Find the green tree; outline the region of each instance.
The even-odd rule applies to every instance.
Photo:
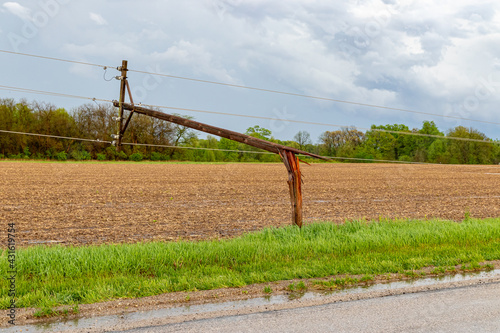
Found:
[[[15,101],[12,99],[0,99],[0,129],[8,131],[14,131],[16,124],[16,116],[15,118],[16,110]],[[0,133],[0,153],[3,155],[13,154],[17,154],[16,147],[16,134]]]
[[[437,141],[437,138],[431,137],[419,136],[419,134],[438,136],[444,136],[443,132],[440,132],[436,125],[433,121],[424,121],[421,129],[413,129],[412,132],[416,135],[402,135],[402,144],[400,148],[399,159],[404,158],[409,161],[424,162],[428,160],[428,153],[429,149],[433,142]]]
[[[221,138],[219,142],[218,143],[218,149],[231,150],[239,150],[239,143],[235,141],[224,138]],[[227,152],[222,152],[224,155],[224,161],[234,162],[238,161],[240,157],[240,153],[232,151],[225,151]]]
[[[462,126],[458,126],[448,132],[448,137],[452,137],[485,141],[485,143],[470,141],[449,140],[448,146],[448,150],[450,154],[450,163],[469,164],[489,164],[493,163],[493,145],[486,135],[472,128],[467,128]]]
[[[320,153],[325,154],[329,156],[338,156],[349,157],[353,155],[355,150],[363,143],[365,139],[365,135],[360,131],[353,127],[345,127],[340,130],[334,131],[327,131],[321,134],[319,139],[320,141],[321,149]]]
[[[385,130],[392,131],[398,131],[402,130],[409,131],[405,125],[382,125],[380,126],[372,125],[371,130],[366,132],[366,139],[363,146],[362,152],[367,155],[370,155],[377,159],[398,160],[403,144],[402,135],[394,133],[384,132]],[[381,130],[383,131],[376,131]]]
[[[245,134],[261,139],[270,141],[272,139],[271,134],[272,136],[272,132],[269,130],[265,128],[261,128],[260,126],[256,125],[257,126],[250,127],[247,129]]]
[[[427,161],[434,163],[449,163],[450,158],[450,154],[447,150],[447,140],[441,139],[436,139],[429,147],[427,153]]]

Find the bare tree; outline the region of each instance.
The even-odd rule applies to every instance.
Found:
[[[306,145],[312,144],[311,137],[310,139],[310,134],[306,131],[300,131],[294,136],[294,140],[299,144],[299,149],[304,150]]]

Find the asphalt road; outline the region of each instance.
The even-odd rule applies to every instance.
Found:
[[[291,309],[190,321],[174,324],[128,330],[123,332],[225,332],[231,333],[243,332],[406,332],[500,332],[500,282],[495,282],[456,288],[344,302]]]

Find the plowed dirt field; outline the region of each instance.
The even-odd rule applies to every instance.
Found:
[[[281,164],[210,164],[122,163],[62,163],[0,162],[0,238],[6,239],[7,223],[16,223],[17,244],[23,246],[58,243],[76,245],[161,240],[225,238],[270,226],[283,226],[291,223],[291,212],[285,167]],[[445,219],[462,220],[466,211],[473,217],[500,217],[500,166],[408,165],[378,164],[313,164],[312,166],[302,165],[304,180],[303,190],[305,223],[321,220],[340,222],[350,219],[387,217],[414,218],[436,217]],[[0,246],[5,249],[6,241]]]

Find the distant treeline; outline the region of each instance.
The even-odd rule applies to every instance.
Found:
[[[122,140],[127,143],[172,146],[179,147],[174,148],[134,145],[124,145],[122,151],[118,153],[115,147],[103,142],[85,142],[74,140],[0,133],[0,158],[25,159],[86,160],[130,160],[139,161],[144,159],[156,161],[176,160],[213,162],[217,161],[234,162],[272,162],[279,161],[279,156],[272,154],[260,154],[255,148],[226,139],[209,136],[205,139],[201,139],[190,129],[153,118],[135,114]],[[424,121],[421,129],[409,129],[406,125],[400,124],[377,126],[373,124],[370,131],[362,132],[353,127],[322,133],[317,143],[313,143],[308,132],[299,131],[291,142],[274,139],[270,130],[258,126],[248,127],[246,134],[267,140],[325,156],[354,158],[370,160],[396,160],[400,161],[463,164],[500,164],[500,145],[473,128],[458,126],[444,133],[439,130],[433,121]],[[117,133],[117,110],[109,105],[85,104],[69,112],[49,104],[23,101],[17,102],[11,99],[0,99],[0,130],[23,132],[106,141],[111,141],[111,134]],[[480,140],[485,142],[446,139],[447,137]],[[200,149],[186,149],[181,147],[209,148],[214,150]],[[413,133],[417,135],[408,135],[394,132]],[[418,135],[419,134],[432,135],[432,137]]]

